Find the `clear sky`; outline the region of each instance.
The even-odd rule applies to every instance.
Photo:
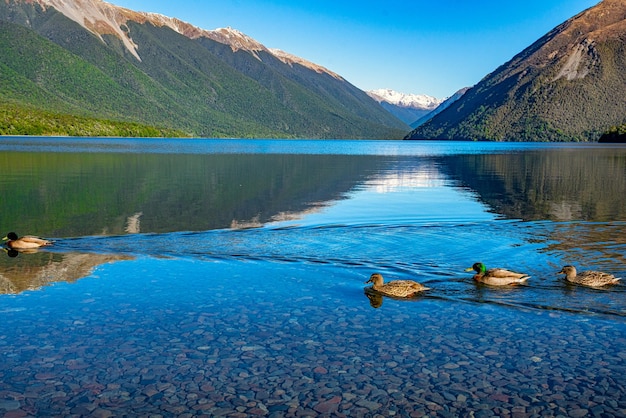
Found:
[[[337,73],[362,90],[389,88],[403,93],[426,94],[440,98],[448,97],[461,88],[473,85],[559,24],[599,2],[598,0],[403,0],[165,0],[107,0],[111,3],[138,11],[154,12],[180,19],[207,30],[229,26],[242,32],[270,48],[277,48],[311,61]]]

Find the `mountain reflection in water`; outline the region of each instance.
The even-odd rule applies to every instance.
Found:
[[[371,156],[314,155],[146,154],[0,152],[0,166],[5,174],[0,179],[0,194],[7,197],[0,212],[0,225],[11,225],[15,231],[36,231],[40,235],[59,237],[93,235],[117,235],[127,233],[157,233],[181,231],[197,231],[246,226],[259,226],[272,220],[288,218],[293,213],[306,212],[339,198],[371,173],[384,168],[386,160]]]
[[[403,265],[411,250],[398,247],[400,242],[416,245],[398,234],[406,227],[405,235],[419,240],[416,228],[428,225],[442,228],[436,237],[429,235],[431,254],[457,258],[453,271],[468,267],[488,249],[480,245],[491,236],[500,248],[530,244],[538,252],[562,259],[549,269],[557,268],[561,262],[603,264],[613,268],[624,262],[624,240],[620,226],[594,223],[626,221],[626,147],[563,147],[539,146],[526,150],[504,148],[500,151],[477,152],[479,145],[465,144],[459,152],[389,153],[387,147],[383,153],[247,153],[105,152],[76,152],[0,151],[0,195],[4,197],[0,223],[22,234],[33,233],[59,239],[57,247],[31,258],[32,268],[40,269],[40,275],[23,270],[22,278],[4,279],[6,291],[21,291],[53,280],[72,280],[88,273],[90,267],[112,260],[98,254],[82,264],[73,260],[87,252],[121,257],[152,256],[247,257],[346,263],[362,254],[365,260],[392,253],[387,265]],[[532,220],[533,225],[485,224],[479,242],[474,235],[475,223],[491,219]],[[378,235],[385,240],[370,244],[362,231],[382,226],[389,238]],[[279,228],[259,235],[233,235],[225,231],[264,227]],[[9,278],[6,268],[20,269],[2,260],[0,274]],[[345,227],[337,241],[330,227]],[[53,265],[57,271],[75,271],[67,274],[45,274]],[[545,261],[523,260],[527,267],[535,267]],[[18,263],[25,263],[31,255],[21,254]],[[280,228],[296,228],[296,233],[280,232]],[[343,254],[344,248],[354,247],[352,254]],[[497,247],[484,255],[497,256]]]
[[[0,294],[16,294],[28,290],[34,290],[58,281],[73,282],[91,274],[95,267],[107,263],[124,260],[132,260],[131,256],[123,255],[76,253],[60,254],[42,251],[13,254],[10,258],[0,255]]]
[[[474,190],[481,200],[491,207],[493,212],[510,219],[566,221],[607,221],[626,220],[626,149],[613,149],[600,148],[580,150],[561,149],[495,154],[454,155],[439,158],[443,172],[457,181],[459,185]]]

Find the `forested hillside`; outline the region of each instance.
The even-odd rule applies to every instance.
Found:
[[[0,121],[0,132],[15,132],[15,122],[27,115],[34,123],[24,123],[17,131],[35,134],[56,132],[45,130],[52,114],[60,126],[68,122],[91,125],[100,120],[103,124],[131,123],[130,132],[144,125],[152,133],[210,137],[352,138],[402,138],[410,128],[387,112],[366,94],[341,78],[297,64],[283,62],[271,54],[237,50],[207,37],[190,37],[145,19],[122,18],[122,28],[137,46],[139,60],[118,37],[105,31],[101,34],[88,30],[52,7],[43,7],[37,2],[10,0],[0,3],[0,105],[5,116]],[[115,6],[96,0],[90,0],[94,5],[120,12]],[[79,132],[92,132],[84,125]],[[65,129],[65,133],[72,135],[73,129]]]

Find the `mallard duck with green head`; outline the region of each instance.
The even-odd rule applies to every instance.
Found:
[[[385,283],[383,277],[380,273],[375,273],[370,276],[370,279],[364,283],[373,283],[372,289],[384,295],[400,298],[409,298],[414,296],[421,292],[429,289],[421,284],[411,280],[396,280]]]
[[[36,249],[41,247],[46,246],[52,245],[52,241],[41,238],[34,236],[29,235],[20,237],[14,232],[9,232],[6,237],[3,238],[3,240],[8,242],[6,244],[8,248],[19,250],[22,249]]]
[[[477,262],[471,267],[466,269],[465,271],[475,271],[476,273],[473,277],[474,280],[478,282],[493,286],[504,286],[520,284],[528,280],[530,276],[526,274],[514,272],[503,268],[497,268],[487,269],[485,265],[481,262]]]
[[[575,267],[571,265],[566,265],[556,274],[565,274],[565,279],[571,283],[589,287],[602,287],[617,284],[621,279],[611,274],[597,271],[585,271],[578,273]]]

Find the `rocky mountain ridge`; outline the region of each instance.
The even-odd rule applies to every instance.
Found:
[[[607,128],[625,123],[624,100],[626,93],[626,3],[622,0],[606,0],[582,12],[558,26],[487,76],[451,106],[411,133],[406,139],[435,139],[521,141],[595,141]]]
[[[91,32],[100,37],[104,35],[113,35],[120,39],[132,55],[141,60],[137,44],[133,41],[132,34],[127,25],[128,21],[132,21],[144,24],[149,23],[158,27],[166,27],[178,33],[191,39],[205,37],[224,44],[230,46],[233,51],[244,50],[261,59],[257,53],[263,51],[270,53],[288,64],[297,63],[320,72],[325,72],[340,79],[342,77],[323,67],[280,50],[267,48],[259,42],[239,31],[230,27],[205,30],[176,18],[156,13],[135,11],[100,0],[30,0],[36,2],[44,8],[53,7]]]

